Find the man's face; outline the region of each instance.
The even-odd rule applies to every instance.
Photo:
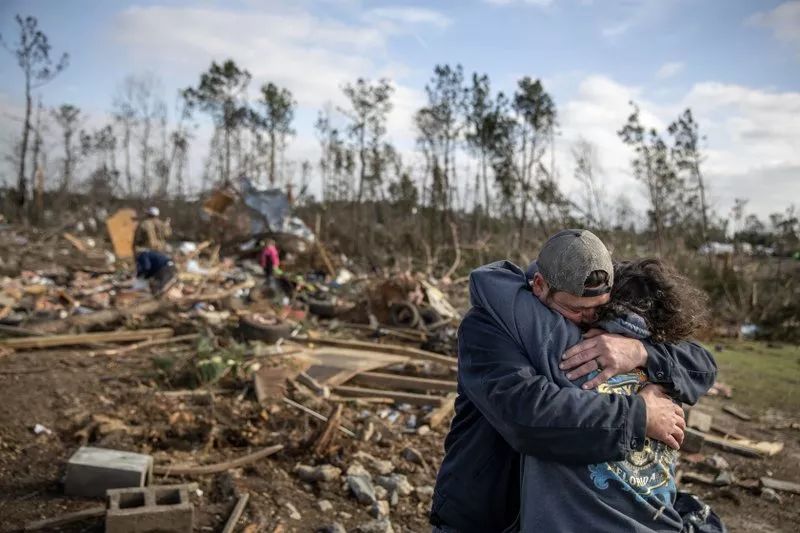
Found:
[[[597,320],[597,308],[608,303],[610,299],[610,293],[591,297],[582,297],[559,291],[552,291],[540,273],[535,273],[532,285],[532,291],[544,304],[577,325],[589,325]]]

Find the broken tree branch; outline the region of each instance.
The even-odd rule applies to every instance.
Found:
[[[158,466],[153,469],[155,474],[170,476],[187,476],[212,474],[243,466],[273,455],[285,447],[281,444],[271,446],[250,454],[228,461],[208,465],[194,466],[178,465]]]
[[[450,224],[453,242],[453,245],[455,253],[455,257],[453,263],[448,271],[441,278],[448,278],[453,275],[460,265],[461,261],[461,251],[458,240],[458,234],[456,225],[453,221]]]

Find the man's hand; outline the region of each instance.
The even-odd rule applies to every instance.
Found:
[[[661,387],[651,384],[646,386],[639,392],[639,396],[645,401],[647,417],[646,436],[664,443],[677,451],[684,440],[684,432],[686,428],[683,410],[666,395]]]
[[[641,341],[615,334],[610,334],[598,329],[592,329],[584,335],[584,340],[567,350],[562,357],[561,369],[568,371],[567,378],[573,380],[588,374],[593,371],[600,370],[599,374],[584,384],[583,389],[591,389],[607,381],[610,377],[629,372],[636,368],[645,366],[647,359],[647,353]]]

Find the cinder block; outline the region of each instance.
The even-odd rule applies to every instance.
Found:
[[[172,486],[152,486],[143,488],[113,489],[108,491],[108,509],[106,515],[106,533],[191,533],[193,528],[193,505],[189,499],[188,485],[174,485]]]
[[[93,498],[104,498],[108,489],[136,487],[142,487],[149,483],[152,476],[153,460],[151,456],[142,454],[92,447],[80,447],[67,463],[65,483],[65,494]]]

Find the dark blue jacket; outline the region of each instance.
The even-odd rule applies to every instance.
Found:
[[[621,460],[629,451],[641,449],[645,442],[646,414],[644,402],[639,396],[611,395],[582,390],[570,383],[549,354],[561,354],[581,339],[579,328],[545,306],[531,292],[525,272],[505,260],[472,271],[470,279],[471,308],[459,328],[458,396],[455,405],[455,416],[445,443],[445,457],[438,473],[431,512],[431,524],[449,526],[463,533],[499,533],[514,522],[519,510],[520,476],[520,453],[565,463],[584,464]],[[709,353],[696,344],[652,345],[645,343],[648,356],[647,372],[649,381],[665,385],[679,402],[694,403],[714,381],[717,369]]]

